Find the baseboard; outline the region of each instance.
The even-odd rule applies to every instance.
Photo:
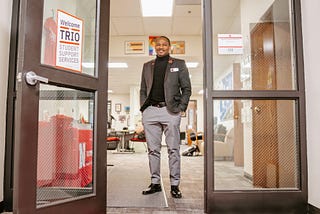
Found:
[[[320,209],[316,207],[315,207],[312,205],[308,204],[308,214],[320,214]]]

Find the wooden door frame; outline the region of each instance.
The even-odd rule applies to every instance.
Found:
[[[11,33],[10,38],[9,63],[8,81],[7,100],[6,119],[5,154],[4,180],[4,211],[12,211],[13,197],[13,161],[14,131],[14,114],[16,94],[15,86],[16,76],[17,49],[18,42],[19,24],[19,10],[20,0],[13,0],[12,5]]]

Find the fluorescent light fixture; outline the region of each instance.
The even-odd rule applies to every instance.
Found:
[[[143,17],[168,17],[172,16],[173,4],[173,0],[141,0],[141,4],[142,14]]]
[[[197,93],[199,94],[203,94],[204,92],[204,90],[202,89]]]
[[[110,90],[109,88],[108,93],[113,93],[113,90]]]
[[[186,65],[188,68],[194,68],[198,67],[198,64],[200,63],[196,62],[187,62]]]
[[[128,68],[128,67],[127,63],[109,63],[108,66],[110,68]]]
[[[109,63],[108,66],[110,68],[128,68],[128,67],[127,63]],[[88,68],[94,68],[94,63],[87,62],[83,62],[82,65],[83,67]]]

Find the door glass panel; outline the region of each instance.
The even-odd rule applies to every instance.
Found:
[[[297,112],[296,105],[294,100],[224,100],[214,100],[214,144],[213,148],[214,160],[214,182],[215,190],[252,190],[289,189],[296,190],[300,188],[299,152],[297,122]]]
[[[94,93],[83,91],[41,84],[40,89],[38,135],[37,175],[37,206],[45,206],[68,200],[72,200],[93,193],[93,158],[94,160],[93,131],[94,99]]]
[[[92,75],[95,75],[94,69],[95,65],[95,43],[96,33],[95,29],[96,25],[96,1],[81,0],[75,1],[51,0],[44,0],[43,23],[41,53],[41,63],[47,65],[54,66],[60,69]]]
[[[293,56],[294,50],[292,43],[292,24],[290,0],[277,0],[273,1],[267,0],[262,0],[258,3],[254,0],[248,0],[244,1],[238,0],[231,0],[227,1],[221,0],[212,0],[213,28],[213,81],[215,90],[296,90],[296,81],[294,60]]]

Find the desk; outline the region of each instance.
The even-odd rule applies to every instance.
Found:
[[[122,131],[116,131],[116,135],[120,137],[120,143],[118,144],[117,151],[113,153],[131,153],[135,152],[133,150],[129,148],[130,149],[126,148],[126,147],[125,143],[127,139],[128,141],[130,140],[134,133],[134,131],[124,130],[120,130]]]

